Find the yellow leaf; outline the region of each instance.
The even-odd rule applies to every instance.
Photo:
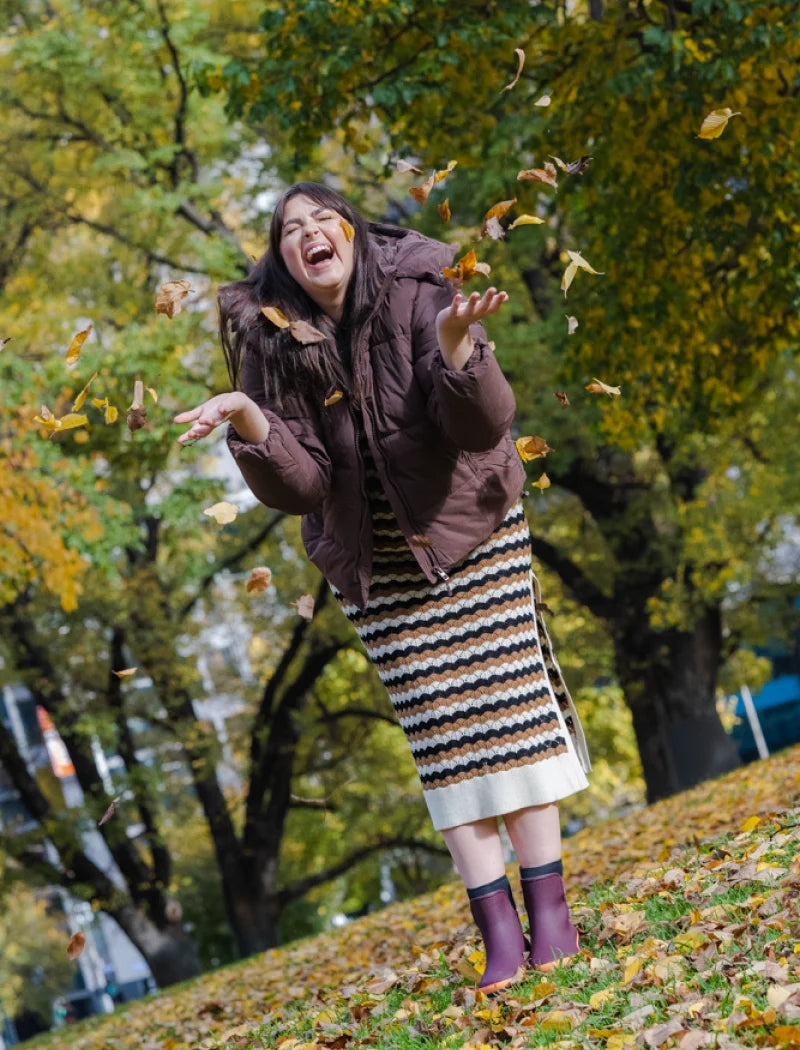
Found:
[[[521,48],[515,48],[514,52],[518,59],[518,68],[513,81],[506,85],[503,89],[503,91],[508,91],[514,88],[518,82],[522,73],[525,61],[525,51]]]
[[[246,583],[246,593],[259,593],[265,591],[270,585],[272,574],[271,570],[265,566],[260,566],[252,569],[249,577]]]
[[[477,261],[477,257],[474,249],[470,249],[456,264],[455,267],[442,267],[441,274],[459,284],[471,278],[477,273],[488,275],[491,269],[488,264]]]
[[[221,525],[227,524],[235,520],[238,513],[238,508],[232,503],[225,501],[221,501],[203,510],[203,513],[211,518]]]
[[[83,414],[69,413],[57,420],[58,424],[57,430],[67,430],[88,425],[88,417]]]
[[[155,302],[156,312],[166,315],[170,319],[180,313],[185,299],[191,289],[190,282],[183,280],[166,282],[159,288]]]
[[[524,436],[516,440],[515,444],[518,452],[523,461],[526,462],[546,456],[552,449],[548,446],[546,441],[540,437],[536,436]]]
[[[495,218],[498,220],[506,215],[509,210],[516,204],[517,198],[501,201],[494,205],[489,209],[484,217],[482,228],[482,235],[486,235],[487,225],[490,219]]]
[[[146,389],[156,404],[158,403],[158,395],[155,389],[151,387],[147,387]]]
[[[261,311],[265,317],[273,323],[276,327],[283,328],[289,328],[290,322],[286,317],[277,307],[267,306],[262,306]]]
[[[449,199],[446,199],[438,205],[438,213],[444,222],[449,222],[451,218],[451,211],[449,205]]]
[[[537,481],[531,483],[532,487],[536,488],[542,491],[550,487],[551,483],[549,478],[546,473],[543,473]]]
[[[586,386],[587,391],[594,393],[603,393],[610,396],[615,395],[619,396],[622,390],[618,387],[610,386],[596,378],[593,378],[592,382]]]
[[[595,270],[585,259],[579,252],[568,250],[567,254],[573,264],[589,273],[597,275],[603,275],[602,273]]]
[[[130,677],[135,673],[138,668],[136,666],[128,668],[117,671],[115,669],[111,672],[120,679]]]
[[[752,831],[761,824],[761,818],[757,816],[752,816],[746,820],[740,829],[740,833],[746,833]]]
[[[324,406],[327,407],[331,406],[339,402],[344,396],[342,391],[336,388],[324,401]]]
[[[632,956],[627,961],[623,973],[623,985],[627,984],[630,981],[640,972],[642,965],[642,960],[636,956]]]
[[[117,421],[118,415],[118,409],[114,406],[108,404],[105,408],[104,416],[106,424],[111,424]]]
[[[436,183],[440,182],[454,169],[458,162],[455,160],[450,160],[448,163],[446,168],[435,172],[434,179]]]
[[[95,371],[82,390],[78,394],[73,404],[72,409],[73,412],[77,412],[83,405],[87,396],[89,387],[96,377],[99,374]]]
[[[612,987],[607,987],[591,995],[589,1001],[589,1005],[592,1010],[597,1010],[601,1008],[607,1003],[615,997],[615,989]]]
[[[355,228],[345,219],[340,219],[340,226],[344,233],[346,240],[349,242],[353,241],[355,234]]]
[[[578,269],[577,263],[570,262],[566,269],[562,278],[561,288],[564,292],[566,299],[566,294]]]
[[[543,224],[545,220],[536,216],[524,214],[515,219],[509,226],[507,230],[512,230],[520,226],[529,225],[534,225]]]
[[[704,118],[697,136],[702,139],[713,139],[719,137],[722,133],[727,125],[728,121],[734,116],[741,115],[741,113],[732,111],[729,107],[713,110]]]
[[[90,324],[86,329],[76,334],[73,338],[66,353],[65,362],[68,366],[74,365],[79,359],[82,346],[89,334],[91,333],[93,326]]]

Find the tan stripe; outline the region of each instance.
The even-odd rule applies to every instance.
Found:
[[[466,687],[466,683],[460,684],[467,676],[480,676],[506,666],[514,661],[535,661],[530,654],[502,654],[486,655],[481,659],[464,667],[447,671],[432,671],[426,674],[421,672],[413,678],[413,689],[436,686],[449,682],[453,683],[453,688]],[[390,694],[400,693],[408,688],[411,683],[396,684],[384,681],[385,686]],[[525,681],[526,673],[523,669],[517,673],[521,682]],[[451,655],[457,655],[458,649],[450,650]],[[503,687],[506,689],[510,687],[510,683],[506,682]],[[537,675],[541,672],[537,669],[533,673]],[[442,656],[448,655],[446,651]]]
[[[542,736],[552,733],[554,729],[560,729],[560,724],[554,714],[550,722],[542,725],[519,730],[513,733],[502,734],[491,742],[470,742],[459,745],[455,744],[449,749],[440,751],[434,756],[427,756],[419,760],[421,771],[428,772],[423,766],[428,762],[436,764],[461,760],[473,756],[477,757],[479,752],[496,747],[507,747],[527,740],[532,743]],[[487,761],[486,756],[481,756],[478,761]]]
[[[461,625],[461,621],[456,621],[447,631],[441,640],[446,641],[448,635],[455,634],[448,646],[430,646],[415,652],[402,652],[393,659],[388,660],[379,656],[372,658],[380,673],[387,673],[408,666],[412,663],[428,662],[433,666],[440,661],[454,655],[468,653],[471,646],[482,646],[492,643],[500,643],[505,640],[511,640],[531,633],[531,623],[517,622],[487,630],[477,638],[470,638],[468,646],[459,643],[457,628]],[[535,649],[535,641],[531,637],[530,643]],[[506,653],[506,659],[512,658]]]
[[[560,754],[565,754],[569,751],[565,743],[547,751],[533,756],[522,756],[518,758],[512,759],[491,768],[491,772],[481,768],[473,770],[464,771],[456,775],[445,775],[435,781],[429,782],[423,785],[423,789],[427,791],[442,787],[450,786],[483,776],[490,777],[496,773],[535,764]]]
[[[538,700],[523,700],[482,713],[475,713],[464,716],[457,715],[441,726],[426,726],[422,728],[405,730],[408,740],[413,743],[427,740],[455,730],[468,730],[478,726],[487,725],[501,717],[505,718],[530,716],[537,717],[542,708],[546,709],[550,706],[548,697],[544,697]]]
[[[402,643],[412,643],[434,632],[454,633],[478,623],[488,616],[501,618],[519,610],[529,611],[531,606],[529,597],[523,596],[518,598],[510,598],[501,605],[494,606],[488,610],[473,610],[468,606],[458,619],[450,621],[446,624],[433,624],[417,623],[393,634],[386,641],[382,640],[374,646],[390,644],[397,647]],[[533,622],[532,616],[527,623],[527,630],[531,629]]]
[[[495,684],[490,687],[485,684],[477,683],[471,688],[456,683],[447,696],[433,699],[421,699],[411,706],[400,709],[397,714],[404,719],[408,719],[431,712],[435,712],[452,705],[454,700],[465,705],[470,703],[481,704],[491,701],[495,692],[518,692],[523,694],[527,691],[532,691],[548,681],[546,672],[543,670],[536,673],[520,675],[517,679]],[[538,707],[547,707],[550,703],[549,691],[538,700],[530,700]],[[388,695],[403,700],[398,691]]]

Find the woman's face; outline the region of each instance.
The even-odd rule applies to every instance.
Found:
[[[349,241],[341,224],[343,217],[338,212],[323,206],[303,195],[297,195],[287,200],[284,210],[280,244],[280,253],[290,274],[315,302],[338,320],[341,316],[341,309],[353,269],[354,248],[353,241]]]

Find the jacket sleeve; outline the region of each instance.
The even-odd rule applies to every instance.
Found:
[[[297,515],[318,511],[330,487],[331,475],[330,459],[311,418],[306,415],[283,419],[275,413],[265,390],[263,377],[257,364],[246,354],[242,362],[241,388],[261,409],[269,425],[268,437],[261,443],[249,442],[240,437],[232,425],[228,428],[227,443],[245,481],[258,500],[271,508]]]
[[[457,447],[469,452],[483,452],[495,447],[510,426],[516,412],[514,395],[495,358],[481,323],[469,326],[475,349],[461,370],[448,368],[440,352],[436,330],[436,315],[453,301],[454,289],[450,283],[438,284],[420,281],[412,315],[412,337],[414,349],[416,375],[428,396],[428,412],[443,432]]]

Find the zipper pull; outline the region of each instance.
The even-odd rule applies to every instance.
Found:
[[[434,566],[433,571],[435,575],[439,578],[441,582],[446,583],[448,591],[451,589],[449,584],[450,578],[446,572],[442,568],[438,566]]]

